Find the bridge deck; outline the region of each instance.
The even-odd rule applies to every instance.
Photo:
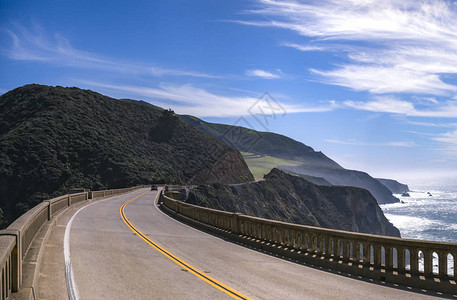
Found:
[[[256,299],[411,299],[431,298],[430,296],[392,288],[327,272],[297,264],[231,243],[189,227],[165,215],[155,207],[154,202],[157,192],[153,191],[144,194],[125,207],[125,214],[129,221],[149,239],[205,274],[246,296]],[[120,209],[123,203],[147,191],[143,189],[135,192],[94,203],[80,211],[74,219],[71,227],[70,244],[71,258],[75,282],[82,299],[230,299],[229,296],[174,262],[169,258],[152,247],[132,231],[121,218]],[[40,272],[37,295],[39,299],[65,299],[67,295],[64,258],[64,237],[67,224],[79,207],[70,209],[57,220],[46,247]]]

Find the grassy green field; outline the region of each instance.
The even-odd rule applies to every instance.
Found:
[[[251,172],[255,178],[263,178],[263,176],[271,171],[271,170],[279,165],[288,165],[297,166],[303,164],[303,162],[283,159],[270,156],[261,156],[252,158],[248,156],[256,155],[252,153],[241,152]]]

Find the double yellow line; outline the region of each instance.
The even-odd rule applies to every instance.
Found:
[[[158,245],[147,237],[141,231],[134,227],[130,221],[127,218],[124,211],[125,207],[130,203],[147,193],[147,191],[131,199],[123,204],[120,209],[120,214],[123,220],[128,227],[141,238],[152,247],[177,264],[181,267],[204,281],[223,292],[232,297],[236,299],[250,299],[250,298],[227,286],[207,275],[203,272],[197,269],[174,255]]]

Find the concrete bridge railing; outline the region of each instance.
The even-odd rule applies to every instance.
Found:
[[[186,203],[172,198],[179,198],[179,193],[171,193],[162,196],[162,202],[168,210],[198,226],[203,226],[210,230],[249,245],[295,260],[346,273],[387,282],[413,287],[457,295],[456,275],[457,263],[457,243],[436,242],[407,239],[350,232],[286,223],[212,209]]]
[[[44,201],[31,209],[21,216],[4,230],[0,230],[0,268],[1,272],[0,285],[0,300],[8,299],[13,292],[17,292],[23,286],[23,263],[34,240],[41,228],[46,224],[59,212],[63,209],[75,204],[92,199],[100,199],[108,196],[117,195],[129,192],[145,186],[138,186],[130,188],[116,189],[69,194]]]

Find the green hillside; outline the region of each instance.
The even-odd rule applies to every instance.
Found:
[[[263,178],[263,176],[267,174],[274,168],[280,165],[286,165],[297,166],[303,164],[299,161],[289,160],[275,157],[266,155],[256,155],[249,153],[241,152],[251,172],[255,178]]]
[[[311,147],[285,136],[279,134],[268,132],[262,132],[242,127],[206,122],[193,116],[181,115],[180,117],[185,121],[199,129],[207,133],[232,146],[242,152],[246,152],[256,154],[260,154],[290,161],[297,161],[325,167],[338,168],[343,168],[321,152],[317,152]]]

